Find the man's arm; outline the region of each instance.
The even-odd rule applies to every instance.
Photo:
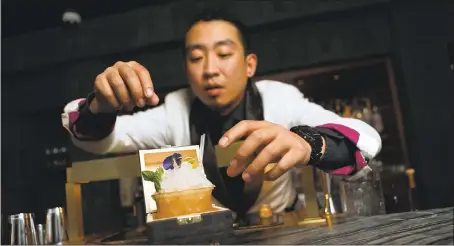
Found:
[[[325,151],[324,156],[320,162],[316,164],[317,167],[332,174],[339,175],[353,175],[362,169],[367,166],[367,161],[375,157],[381,149],[381,139],[378,133],[368,124],[357,119],[343,118],[329,111],[324,109],[320,106],[307,101],[302,108],[309,109],[314,118],[320,117],[319,122],[312,125],[325,137]]]
[[[381,149],[381,139],[378,133],[368,124],[357,119],[343,118],[333,113],[336,117],[329,119],[330,123],[324,122],[318,125],[312,126],[318,130],[325,139],[325,152],[323,158],[315,165],[319,168],[334,175],[353,175],[367,166],[367,162],[378,154]],[[326,110],[315,104],[311,103],[313,107],[319,107],[323,110]],[[323,115],[320,110],[320,115]]]
[[[373,159],[380,151],[382,142],[379,134],[374,128],[361,120],[341,117],[317,104],[311,102],[294,86],[286,86],[281,93],[286,95],[286,98],[292,98],[286,102],[294,120],[290,122],[290,126],[305,125],[318,129],[325,138],[325,146],[326,156],[318,164],[319,168],[336,175],[352,175],[367,166],[367,160]]]
[[[152,148],[156,148],[164,146],[168,143],[168,127],[165,108],[164,105],[131,115],[125,115],[119,116],[115,113],[102,113],[94,114],[89,110],[88,103],[91,99],[90,95],[87,99],[78,99],[67,104],[62,115],[62,124],[71,133],[73,143],[80,148],[86,151],[97,154],[133,152],[139,149]]]

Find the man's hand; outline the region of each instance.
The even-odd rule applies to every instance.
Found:
[[[277,162],[278,164],[266,173],[265,178],[268,180],[275,180],[295,165],[300,164],[307,164],[310,158],[311,148],[309,144],[301,137],[287,129],[279,125],[264,121],[246,121],[242,121],[226,132],[219,142],[220,147],[226,147],[232,143],[246,137],[246,139],[238,150],[234,158],[231,162],[227,170],[227,174],[232,177],[243,173],[242,177],[247,183],[256,175],[264,172],[266,166],[270,163]],[[256,157],[248,167],[245,161],[256,155]]]
[[[94,84],[95,98],[90,104],[90,111],[94,113],[106,112],[114,112],[119,109],[132,110],[134,106],[143,107],[147,104],[152,105],[158,104],[159,100],[158,96],[155,94],[151,77],[147,69],[135,61],[128,62],[116,62],[113,66],[109,67],[102,73],[97,76]]]

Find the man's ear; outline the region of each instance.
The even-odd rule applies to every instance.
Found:
[[[246,56],[247,74],[248,78],[250,78],[254,76],[256,71],[257,63],[257,55],[252,53],[251,53]]]

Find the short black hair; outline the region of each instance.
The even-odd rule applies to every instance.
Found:
[[[235,26],[238,32],[240,41],[241,41],[244,49],[245,56],[253,52],[252,51],[251,47],[248,27],[242,22],[238,19],[232,14],[225,10],[220,8],[208,8],[210,9],[205,9],[193,17],[190,22],[186,30],[185,35],[187,35],[188,31],[196,24],[199,22],[206,22],[218,20],[225,21],[230,23]],[[183,41],[183,46],[187,44]],[[185,50],[185,47],[182,48]]]

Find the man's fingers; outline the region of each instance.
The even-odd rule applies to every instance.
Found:
[[[152,104],[150,105],[155,105],[159,102],[159,98],[158,97],[154,91],[154,88],[151,76],[149,72],[145,67],[138,63],[134,61],[131,61],[127,63],[136,73],[140,81],[142,89],[146,99],[147,103]]]
[[[151,98],[152,99],[147,100],[149,101],[152,106],[153,104],[153,106],[158,104],[159,102],[159,98],[157,94],[155,93],[154,92]]]
[[[295,150],[291,150],[285,154],[280,160],[276,166],[275,166],[265,174],[265,178],[266,180],[273,181],[277,179],[281,176],[296,164],[297,164],[300,159],[302,154]]]
[[[227,171],[228,175],[232,176],[236,176],[242,172],[246,168],[249,163],[248,162],[252,160],[256,153],[259,153],[262,148],[268,144],[274,139],[275,133],[274,128],[263,128],[255,131],[250,134],[243,143],[237,151],[235,156],[232,161],[233,165],[229,166]]]
[[[238,141],[244,137],[248,136],[250,134],[254,131],[260,128],[270,125],[270,123],[265,121],[257,121],[243,120],[227,131],[220,140],[218,144],[222,147],[226,147],[230,144],[234,142]]]
[[[134,104],[140,107],[144,107],[146,103],[145,100],[144,92],[143,91],[141,82],[135,71],[127,64],[124,64],[119,66],[118,71],[123,80],[126,84],[128,89],[128,91],[134,101]]]
[[[281,143],[277,141],[273,141],[265,147],[253,161],[246,169],[243,173],[242,177],[246,182],[250,181],[252,177],[264,172],[266,166],[271,163],[275,160],[279,159],[284,156],[288,149]]]
[[[101,97],[97,97],[98,99],[103,100],[107,100],[107,103],[111,105],[111,107],[112,107],[118,110],[119,109],[121,105],[119,101],[117,99],[115,93],[112,89],[105,75],[101,74],[96,77],[95,84],[95,92],[97,95],[101,95]]]
[[[122,109],[127,112],[131,112],[134,111],[135,106],[138,106],[138,103],[134,104],[132,104],[124,105],[124,107]],[[131,98],[132,99],[134,98],[131,92],[132,91],[128,91],[130,99]],[[145,106],[145,101],[144,104]]]
[[[122,105],[133,104],[132,100],[129,95],[128,89],[125,83],[117,70],[113,68],[108,68],[109,71],[108,71],[106,76],[109,83],[117,98],[120,102]]]

